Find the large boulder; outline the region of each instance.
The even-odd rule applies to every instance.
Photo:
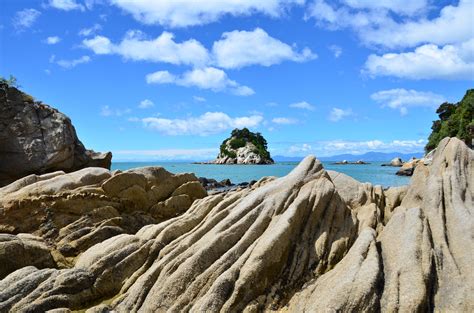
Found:
[[[22,92],[16,88],[0,81],[0,186],[8,184],[22,177],[32,174],[42,174],[59,170],[70,172],[86,167],[99,167],[110,168],[112,156],[110,152],[104,154],[85,149],[78,137],[73,125],[68,117],[57,110],[34,100],[31,96]]]

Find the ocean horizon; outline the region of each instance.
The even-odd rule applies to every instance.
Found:
[[[198,177],[203,177],[215,179],[219,181],[226,179],[230,179],[232,183],[236,184],[261,179],[262,177],[271,176],[282,177],[286,175],[297,166],[300,162],[277,162],[271,165],[229,165],[207,164],[197,164],[190,161],[158,161],[136,162],[112,162],[111,170],[127,170],[133,168],[149,166],[160,166],[172,173],[193,173]],[[367,182],[376,185],[381,185],[384,187],[390,187],[406,185],[410,183],[410,177],[394,175],[400,168],[391,166],[382,167],[382,163],[387,163],[390,161],[382,162],[379,161],[361,165],[355,164],[334,164],[335,161],[322,161],[323,167],[327,170],[334,170],[345,174],[361,182]]]

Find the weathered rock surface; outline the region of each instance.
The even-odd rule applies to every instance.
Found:
[[[32,97],[0,81],[0,187],[30,174],[41,174],[60,170],[70,172],[86,167],[99,167],[110,168],[112,156],[110,152],[104,154],[85,149],[78,137],[74,128],[69,118],[55,109],[43,104],[34,101]]]
[[[410,186],[384,190],[380,187],[360,183],[342,174],[326,172],[314,157],[308,157],[286,177],[275,179],[263,179],[249,188],[195,200],[189,209],[173,208],[178,214],[144,226],[135,232],[127,232],[108,237],[93,245],[80,247],[82,253],[65,269],[43,269],[27,266],[17,270],[0,281],[0,311],[34,312],[61,308],[86,309],[90,312],[220,311],[225,312],[244,311],[248,312],[278,310],[292,312],[298,311],[323,312],[346,311],[387,312],[428,311],[471,312],[474,308],[472,293],[474,282],[472,267],[473,236],[474,154],[464,143],[456,139],[445,139],[440,144],[430,165],[421,164],[417,166]],[[126,192],[132,188],[141,188],[156,201],[182,202],[181,196],[195,193],[187,189],[200,183],[183,183],[171,189],[165,184],[149,188],[150,178],[145,181],[132,174],[127,179],[118,173],[93,187],[116,195],[112,199],[133,195],[135,203],[148,203],[141,192]],[[75,186],[74,192],[92,189]],[[117,211],[126,211],[126,207],[118,205]],[[116,177],[117,186],[109,180]]]
[[[111,172],[107,169],[91,167],[67,174],[62,171],[39,176],[35,175],[28,176],[0,189],[0,232],[15,234],[28,232],[44,238],[60,266],[68,266],[78,254],[92,246],[114,236],[125,233],[135,233],[145,225],[159,222],[180,214],[188,209],[194,200],[205,197],[207,193],[193,174],[181,174],[173,175],[162,168],[154,167],[142,168],[121,172]],[[44,267],[42,262],[37,263],[26,261],[33,258],[23,257],[24,265],[33,265],[37,267]],[[4,244],[9,242],[10,246],[23,237],[5,237],[14,239],[5,240]],[[172,200],[178,198],[186,200],[177,203]],[[28,248],[27,244],[23,244],[24,248]],[[3,247],[0,242],[0,252]],[[23,253],[19,249],[16,253]]]

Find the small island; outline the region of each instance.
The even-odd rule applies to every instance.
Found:
[[[235,129],[231,132],[231,136],[223,141],[220,147],[220,151],[216,159],[212,161],[202,163],[205,164],[259,164],[263,165],[270,164],[274,164],[274,160],[271,158],[270,153],[267,149],[267,142],[263,136],[258,132],[254,133],[246,128],[241,129]]]

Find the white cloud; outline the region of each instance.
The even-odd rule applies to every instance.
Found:
[[[173,64],[203,65],[208,63],[209,59],[209,54],[206,48],[199,42],[193,39],[178,43],[174,41],[174,35],[166,31],[156,38],[151,40],[145,39],[143,33],[136,31],[129,31],[121,42],[117,44],[113,44],[107,37],[101,36],[97,36],[91,39],[87,39],[83,40],[83,45],[97,54],[117,54],[128,60],[140,61],[161,62]]]
[[[206,102],[206,99],[203,97],[197,96],[193,96],[193,100],[197,102]]]
[[[364,72],[372,76],[392,76],[401,78],[416,79],[463,79],[474,80],[474,38],[469,41],[459,45],[448,45],[441,47],[431,44],[424,45],[415,49],[413,52],[395,53],[388,53],[380,56],[372,54],[368,58],[365,64]]]
[[[284,155],[293,156],[299,156],[311,154],[315,154],[317,156],[323,157],[346,153],[357,154],[361,154],[373,151],[378,152],[390,152],[409,153],[422,152],[427,141],[425,139],[411,140],[402,140],[384,141],[376,139],[371,140],[361,141],[334,140],[330,141],[318,141],[307,143],[294,144],[287,148],[280,149],[279,153]]]
[[[85,28],[81,29],[78,33],[78,35],[86,37],[89,36],[94,35],[103,28],[102,27],[100,24],[97,23],[92,26],[93,27],[88,28]]]
[[[389,10],[395,13],[411,16],[412,15],[418,15],[422,11],[426,10],[428,4],[428,0],[380,0],[376,1],[358,0],[344,0],[345,4],[352,8],[359,9],[364,9],[377,10],[384,9]]]
[[[56,44],[62,40],[57,36],[51,36],[46,38],[45,43],[50,44],[48,45],[52,45]]]
[[[272,118],[272,122],[276,124],[285,125],[297,124],[298,122],[298,120],[297,119],[282,117]]]
[[[178,135],[194,135],[205,136],[224,132],[230,129],[246,127],[254,128],[259,126],[263,120],[263,117],[259,115],[246,116],[233,118],[222,112],[208,112],[198,117],[192,117],[184,119],[170,119],[154,117],[150,117],[142,119],[145,128],[157,131],[163,134],[175,136]]]
[[[31,9],[24,9],[20,11],[16,12],[15,16],[13,18],[12,22],[14,27],[18,30],[23,30],[32,26],[39,17],[41,14],[41,12],[35,9],[29,8]]]
[[[75,10],[79,10],[83,11],[84,10],[84,6],[80,4],[79,4],[74,0],[50,0],[49,2],[49,6],[54,7],[54,8],[66,11]]]
[[[351,109],[347,109],[333,108],[330,113],[328,119],[331,121],[335,122],[339,121],[344,118],[352,115],[353,114]]]
[[[205,24],[219,20],[223,15],[231,15],[235,16],[248,15],[255,13],[263,13],[272,17],[277,17],[284,13],[289,6],[295,4],[303,4],[305,0],[266,0],[262,1],[248,0],[202,0],[198,1],[194,0],[182,0],[178,1],[160,0],[142,0],[138,1],[122,0],[109,0],[114,4],[132,15],[137,20],[145,24],[159,24],[174,27],[182,27]]]
[[[315,110],[315,106],[305,101],[300,101],[302,102],[293,103],[288,106],[292,108],[302,109],[306,110],[313,111]]]
[[[208,89],[215,92],[224,91],[228,91],[236,95],[245,96],[254,94],[254,91],[249,87],[240,85],[236,82],[229,79],[227,75],[223,70],[212,67],[207,67],[205,68],[199,68],[188,71],[179,76],[172,74],[167,71],[158,71],[147,75],[146,80],[148,84],[163,84],[170,83],[182,86],[189,87],[193,86],[202,89]]]
[[[425,0],[412,1],[406,0],[392,1],[377,1],[345,0],[346,4],[338,7],[321,0],[315,0],[310,6],[306,16],[314,18],[320,23],[332,29],[349,28],[356,32],[361,40],[367,45],[374,45],[392,48],[414,47],[421,44],[432,43],[437,45],[458,44],[473,38],[472,15],[474,8],[474,0],[461,0],[457,6],[448,5],[441,9],[433,18],[429,18],[427,13],[430,7],[429,3]],[[412,18],[405,18],[407,14]],[[393,18],[393,14],[398,15]]]
[[[75,67],[78,65],[88,63],[92,60],[89,56],[83,56],[77,59],[70,60],[66,60],[62,59],[57,61],[55,55],[53,55],[49,58],[50,63],[55,63],[60,66],[66,69],[70,69]]]
[[[423,107],[434,108],[438,107],[442,103],[447,100],[442,96],[431,92],[425,92],[413,90],[399,89],[392,89],[390,90],[385,90],[377,92],[371,95],[371,98],[384,106],[399,110],[402,115],[407,114],[409,107]]]
[[[332,45],[328,47],[329,49],[333,54],[335,58],[339,58],[342,54],[342,48],[340,46],[336,45]]]
[[[114,109],[109,106],[110,105],[106,105],[101,108],[100,116],[101,115],[107,117],[113,116],[117,116],[119,117],[131,113],[131,109]]]
[[[218,154],[218,149],[214,148],[204,148],[200,149],[169,149],[147,150],[121,150],[113,151],[114,159],[117,160],[150,160],[148,159],[168,161],[171,160],[201,160],[214,158]]]
[[[270,36],[262,28],[257,28],[252,31],[241,31],[235,30],[231,32],[226,32],[222,34],[222,39],[218,41],[214,42],[212,51],[214,55],[215,61],[218,66],[224,68],[240,68],[246,66],[258,64],[264,66],[269,66],[280,63],[287,60],[291,61],[300,62],[308,61],[317,57],[309,48],[304,48],[300,53],[293,47],[281,41]]]
[[[141,101],[138,107],[141,109],[145,109],[150,108],[154,106],[154,104],[151,100],[147,99],[145,99]]]

